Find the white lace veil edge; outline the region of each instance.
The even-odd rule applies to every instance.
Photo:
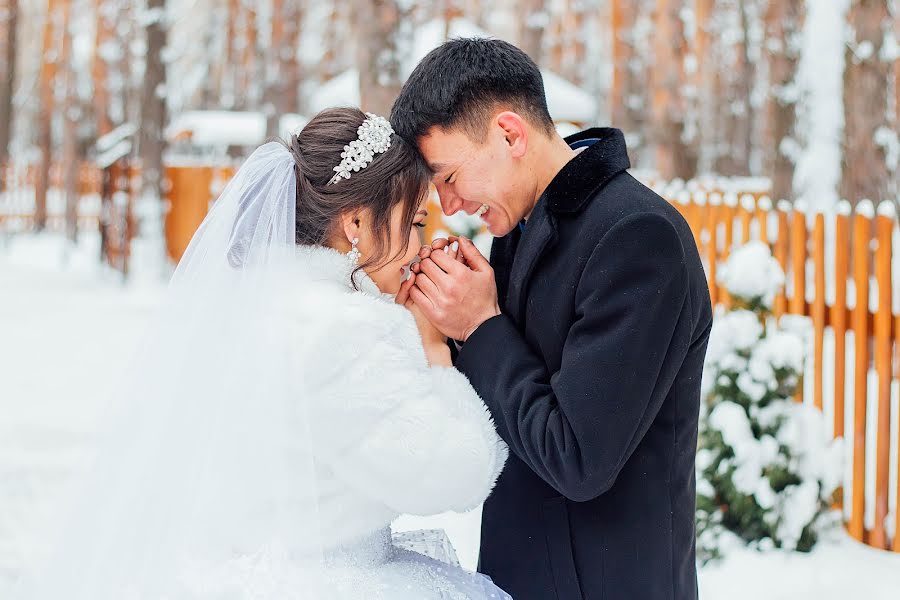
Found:
[[[293,158],[284,146],[270,142],[254,151],[224,190],[193,239],[172,280],[168,301],[150,337],[118,389],[93,468],[67,517],[68,524],[48,560],[35,567],[18,587],[14,597],[23,600],[138,600],[265,597],[319,599],[322,554],[316,487],[307,408],[292,383],[292,339],[288,308],[280,301],[294,252],[296,184]]]

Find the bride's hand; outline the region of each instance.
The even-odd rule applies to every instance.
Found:
[[[430,364],[437,365],[451,366],[450,355],[446,337],[431,323],[411,298],[409,292],[415,282],[416,274],[411,272],[408,280],[403,283],[395,299],[396,303],[405,306],[413,315],[422,338],[425,351]]]

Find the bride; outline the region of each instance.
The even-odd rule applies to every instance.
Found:
[[[418,253],[429,174],[414,151],[394,134],[386,120],[354,109],[329,109],[316,116],[288,143],[272,142],[257,148],[229,183],[193,239],[172,280],[168,304],[114,405],[95,463],[50,560],[21,585],[18,597],[44,600],[345,599],[427,600],[509,598],[485,577],[456,567],[445,537],[425,532],[393,537],[389,525],[401,513],[424,515],[473,509],[487,497],[505,462],[508,450],[496,434],[487,410],[465,377],[452,368],[445,338],[407,301],[415,276],[407,269]]]

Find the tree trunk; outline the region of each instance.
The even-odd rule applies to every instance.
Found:
[[[544,57],[544,65],[557,74],[579,86],[583,86],[585,78],[585,69],[586,49],[585,38],[594,35],[599,35],[598,31],[589,31],[586,25],[588,21],[586,14],[589,10],[586,1],[575,2],[567,0],[561,8],[560,6],[550,20],[552,24],[549,30],[553,32],[548,42],[542,42]]]
[[[766,47],[768,52],[769,86],[766,110],[766,126],[765,171],[772,179],[771,195],[775,200],[793,198],[793,180],[796,142],[795,138],[796,108],[797,96],[795,78],[799,60],[798,37],[802,34],[803,0],[784,0],[769,3],[765,18],[766,28]]]
[[[892,136],[896,141],[896,131],[891,129],[887,117],[887,84],[891,65],[880,58],[886,26],[891,26],[887,0],[853,0],[848,15],[849,22],[854,35],[847,47],[844,77],[844,104],[845,126],[841,190],[842,196],[854,203],[865,198],[878,202],[890,197],[891,178],[886,159],[885,147],[878,142]]]
[[[361,105],[363,110],[384,116],[388,115],[394,100],[399,93],[402,83],[400,48],[408,46],[402,38],[411,35],[410,23],[404,23],[405,15],[396,0],[373,0],[356,5],[353,10],[354,27],[357,40],[357,64],[359,71]]]
[[[751,0],[737,0],[730,6],[725,6],[724,10],[729,11],[724,18],[730,18],[734,27],[741,32],[741,36],[732,47],[723,49],[727,71],[725,75],[724,96],[716,99],[725,112],[723,125],[724,147],[718,157],[715,171],[727,176],[750,176],[750,162],[752,146],[753,108],[750,97],[753,89],[755,70],[749,55],[749,24],[747,3]]]
[[[16,65],[16,49],[18,14],[18,0],[5,0],[3,8],[5,12],[3,59],[3,71],[0,80],[0,168],[5,168],[9,160],[9,148],[11,139],[13,118],[13,98],[15,91]],[[6,182],[4,177],[0,177],[0,191],[4,190]]]
[[[638,165],[638,156],[645,145],[646,128],[648,124],[647,107],[646,73],[648,69],[643,53],[637,51],[639,47],[643,47],[645,40],[638,38],[637,22],[641,16],[639,0],[614,0],[611,7],[611,28],[613,60],[613,70],[612,87],[610,94],[610,116],[612,125],[624,131],[628,139],[628,151],[633,165]]]
[[[163,240],[163,180],[164,176],[163,155],[165,148],[164,130],[166,118],[166,66],[162,59],[162,51],[166,44],[167,30],[168,24],[163,16],[152,21],[146,25],[147,48],[146,65],[141,100],[140,137],[139,142],[142,180],[141,187],[141,202],[149,205],[142,212],[145,216],[139,226],[139,233],[154,240]],[[148,9],[164,12],[167,0],[148,0]],[[159,247],[160,256],[164,255],[165,249]]]
[[[257,10],[253,3],[246,3],[243,7],[244,37],[242,54],[240,64],[240,84],[238,96],[241,100],[240,104],[244,110],[254,110],[260,105],[260,83],[262,79],[262,73],[260,69],[257,16]]]
[[[63,70],[64,96],[62,109],[63,129],[62,152],[62,189],[65,200],[65,226],[67,238],[74,243],[77,239],[77,226],[79,191],[79,154],[78,125],[80,118],[79,107],[72,54],[72,37],[70,29],[71,2],[64,2],[62,9],[61,25],[62,37],[62,51],[60,64]]]
[[[101,49],[108,43],[113,43],[115,36],[115,19],[105,8],[106,0],[95,0],[96,25],[95,50],[92,60],[92,77],[94,84],[93,107],[96,123],[97,138],[111,132],[112,124],[109,111],[110,105],[109,75],[110,67],[104,54]]]
[[[659,0],[656,4],[654,18],[656,28],[654,32],[655,44],[654,63],[651,76],[653,126],[652,131],[656,167],[661,177],[668,179],[676,177],[687,179],[695,175],[697,162],[696,141],[685,128],[686,104],[682,91],[685,81],[684,60],[687,45],[684,34],[681,16],[682,2],[678,0]]]
[[[278,127],[280,117],[286,113],[300,112],[298,90],[301,72],[300,64],[297,58],[297,52],[303,15],[301,0],[274,0],[272,14],[272,37],[266,76],[267,86],[264,104],[267,115],[267,137],[271,137],[279,134]]]
[[[50,173],[52,157],[52,137],[51,124],[54,108],[54,91],[53,86],[57,68],[56,22],[58,18],[57,11],[59,0],[48,0],[47,14],[43,29],[42,58],[39,79],[40,90],[39,97],[39,107],[37,113],[37,143],[40,155],[35,178],[35,193],[34,230],[39,232],[45,229],[47,221],[47,197],[50,185]]]
[[[518,7],[520,16],[518,38],[520,48],[533,59],[535,63],[541,65],[542,53],[543,33],[549,21],[545,8],[545,0],[523,0]]]
[[[692,51],[695,63],[692,78],[696,92],[696,105],[698,125],[697,158],[697,171],[702,172],[712,170],[715,160],[716,130],[715,122],[716,106],[716,59],[713,40],[713,28],[714,0],[694,0],[694,7],[696,29]]]

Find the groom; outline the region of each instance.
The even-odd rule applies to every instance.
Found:
[[[398,134],[416,145],[431,168],[444,213],[479,213],[495,238],[489,263],[467,239],[459,239],[462,262],[443,252],[424,252],[411,296],[438,328],[460,345],[455,364],[482,396],[512,454],[492,494],[484,505],[479,569],[518,600],[691,600],[696,598],[694,469],[701,374],[712,318],[706,279],[691,231],[675,209],[628,174],[629,164],[622,132],[608,128],[591,129],[562,140],[555,131],[547,107],[540,71],[526,53],[499,40],[461,39],[447,42],[423,59],[404,86],[392,110],[391,121]]]

